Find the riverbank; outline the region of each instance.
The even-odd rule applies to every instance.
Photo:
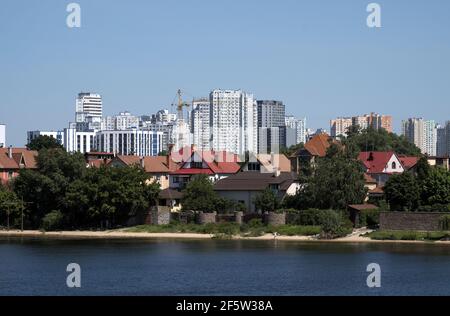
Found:
[[[122,230],[100,231],[72,231],[50,232],[45,232],[34,230],[21,231],[19,230],[11,230],[9,231],[0,231],[0,237],[48,238],[61,239],[180,239],[203,240],[213,239],[217,236],[210,234],[182,233],[138,233],[126,232]],[[413,244],[443,244],[450,245],[450,241],[435,241],[397,240],[375,240],[367,237],[361,236],[370,231],[363,229],[354,232],[348,236],[331,240],[327,240],[319,239],[313,236],[275,236],[272,234],[267,234],[257,237],[250,237],[234,236],[230,239],[237,240],[266,241],[270,240],[285,241],[317,242],[338,243],[390,243]]]

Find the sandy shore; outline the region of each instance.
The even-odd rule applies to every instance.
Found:
[[[44,238],[67,239],[177,239],[206,240],[214,238],[214,235],[206,234],[184,233],[134,233],[117,230],[96,232],[92,231],[73,231],[51,232],[44,232],[33,230],[23,231],[17,230],[3,231],[0,231],[0,237],[21,237]],[[285,241],[319,242],[336,243],[404,243],[415,244],[419,243],[436,244],[443,244],[450,245],[450,241],[438,241],[434,242],[424,241],[404,241],[382,240],[372,240],[370,238],[359,236],[369,231],[365,230],[359,230],[346,237],[332,240],[320,240],[311,236],[279,236],[275,237],[271,234],[267,234],[259,237],[246,237],[236,236],[232,239],[239,240],[257,240],[266,241],[270,240]]]

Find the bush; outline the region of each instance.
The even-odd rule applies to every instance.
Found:
[[[312,226],[321,225],[321,220],[323,217],[324,210],[313,209],[309,209],[309,210],[300,211],[298,219],[296,223],[297,225]]]
[[[337,211],[329,210],[325,210],[320,212],[320,218],[319,220],[322,227],[322,238],[331,239],[348,235],[352,230],[352,225],[349,219],[345,217],[343,213]]]
[[[359,224],[358,222],[359,227],[367,227],[371,228],[378,227],[379,223],[380,211],[378,210],[364,210],[360,212],[359,219]]]
[[[50,231],[60,229],[62,226],[64,216],[63,215],[59,210],[55,210],[45,215],[42,220],[42,229],[46,231]]]
[[[450,215],[445,215],[440,218],[439,223],[440,229],[444,231],[448,231],[450,227]]]
[[[377,231],[366,235],[368,237],[375,240],[393,240],[416,241],[432,241],[447,240],[450,236],[449,232],[429,232],[407,231]]]

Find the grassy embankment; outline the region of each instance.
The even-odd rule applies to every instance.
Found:
[[[125,230],[126,232],[141,233],[187,233],[210,234],[220,237],[242,236],[243,237],[257,237],[262,236],[265,234],[276,233],[282,236],[311,236],[320,234],[323,229],[319,226],[299,226],[287,225],[275,227],[271,226],[255,225],[241,225],[233,223],[228,223],[208,224],[202,225],[173,223],[173,224],[157,226],[153,225],[144,225],[131,228]]]
[[[431,232],[409,231],[376,231],[365,235],[365,237],[369,237],[374,240],[389,240],[410,241],[431,241],[450,240],[450,231],[442,232]]]

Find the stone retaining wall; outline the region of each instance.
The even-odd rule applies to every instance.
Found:
[[[287,214],[283,213],[280,214],[271,212],[269,213],[264,214],[264,220],[265,224],[275,226],[279,226],[286,225],[286,215]]]
[[[437,231],[442,230],[439,223],[441,218],[446,215],[450,215],[450,213],[439,213],[407,212],[380,212],[380,230],[408,230],[431,231]]]

